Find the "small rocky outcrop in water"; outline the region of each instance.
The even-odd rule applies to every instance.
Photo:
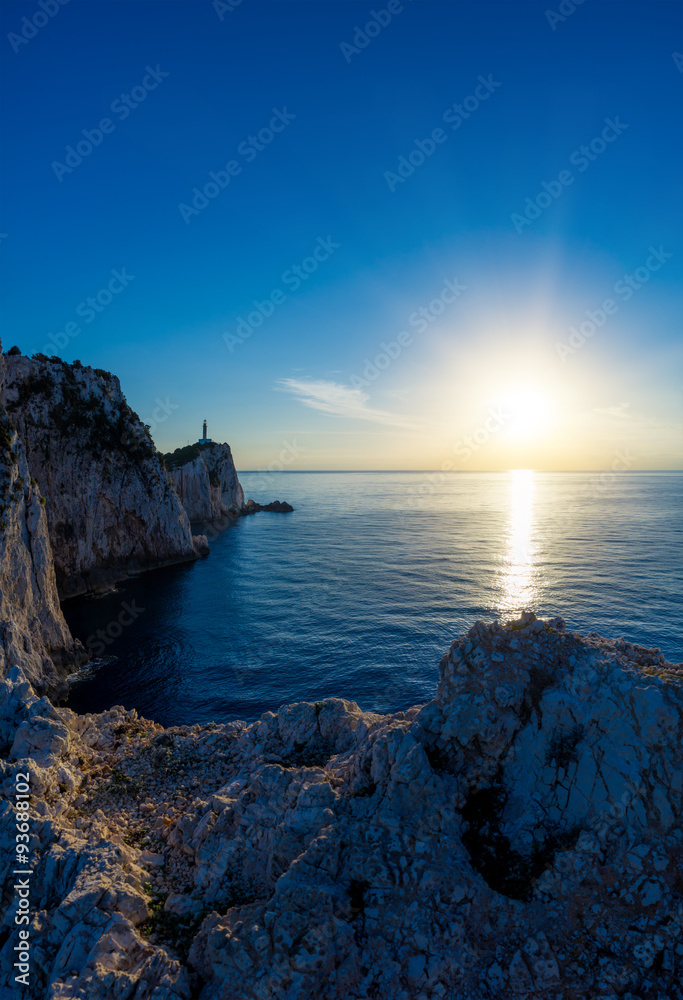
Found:
[[[44,501],[36,482],[31,476],[21,442],[4,408],[0,406],[0,678],[13,666],[19,665],[30,682],[40,692],[62,693],[66,687],[63,677],[87,658],[80,643],[72,639],[60,608],[48,532]],[[0,387],[4,376],[4,357],[0,353]]]
[[[257,503],[250,498],[242,508],[242,514],[247,515],[262,511],[271,512],[291,512],[295,509],[289,503],[281,501],[273,501],[264,505]]]
[[[286,706],[254,723],[178,727],[166,730],[121,708],[81,717],[36,698],[18,667],[0,685],[0,736],[12,748],[1,770],[7,794],[17,771],[31,773],[33,835],[32,995],[38,1000],[109,1000],[156,997],[166,1000],[474,1000],[518,997],[682,1000],[683,957],[682,805],[683,666],[666,663],[658,650],[567,632],[560,618],[543,623],[530,614],[508,625],[476,623],[441,660],[436,698],[392,716],[363,712],[354,703],[336,699]],[[11,913],[12,827],[2,822],[6,912]],[[5,918],[2,970],[10,969],[14,936]],[[0,986],[11,989],[11,974],[3,970]]]
[[[194,444],[165,455],[164,460],[174,486],[191,521],[211,521],[226,517],[237,517],[242,511],[244,496],[237,474],[229,445],[225,443]]]
[[[161,566],[196,559],[199,554],[192,539],[190,523],[144,425],[126,403],[117,378],[106,372],[37,355],[32,359],[18,355],[5,356],[6,372],[1,398],[23,444],[29,468],[46,500],[47,519],[59,593],[62,598],[108,589],[126,576]]]

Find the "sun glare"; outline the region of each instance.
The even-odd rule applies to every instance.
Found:
[[[535,389],[521,389],[505,396],[500,402],[505,420],[505,429],[506,436],[522,441],[538,438],[549,431],[552,420],[554,408],[548,397],[543,393]]]

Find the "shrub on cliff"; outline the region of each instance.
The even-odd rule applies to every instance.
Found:
[[[111,408],[107,388],[102,391],[93,390],[75,373],[83,368],[80,363],[71,365],[57,358],[49,359],[42,355],[34,355],[32,359],[44,362],[38,366],[32,366],[30,372],[17,386],[17,399],[8,404],[8,410],[15,411],[29,405],[35,415],[39,410],[37,403],[41,398],[45,403],[49,426],[65,439],[78,436],[80,442],[94,457],[99,458],[106,452],[120,451],[135,461],[154,458],[155,450],[148,428],[140,422],[139,418],[123,398],[116,408]],[[93,373],[105,382],[111,382],[113,375],[97,368]],[[50,363],[61,365],[61,374],[50,368]]]
[[[164,463],[167,469],[178,468],[183,466],[198,457],[203,449],[212,445],[202,445],[196,443],[184,447],[175,449],[173,452],[165,453],[163,457]]]

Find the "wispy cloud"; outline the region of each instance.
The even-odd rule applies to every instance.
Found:
[[[412,390],[407,388],[396,388],[394,389],[389,389],[385,390],[385,395],[389,397],[397,400],[402,401],[408,398],[411,394]]]
[[[304,405],[332,416],[357,419],[413,431],[424,430],[424,425],[407,419],[397,414],[367,406],[369,396],[360,389],[328,380],[307,380],[288,378],[277,382],[276,387],[297,397]]]
[[[631,419],[633,415],[627,412],[631,404],[628,402],[627,402],[605,408],[595,408],[594,412],[602,415],[619,419]]]

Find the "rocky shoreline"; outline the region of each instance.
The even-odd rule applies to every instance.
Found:
[[[44,506],[58,599],[107,592],[124,579],[153,569],[195,560],[209,554],[208,536],[236,518],[260,511],[290,511],[291,505],[278,501],[264,505],[245,500],[229,444],[213,442],[188,446],[162,456],[156,449],[149,429],[127,403],[118,378],[110,372],[40,354],[27,358],[14,349],[0,356],[0,409],[5,423],[21,444],[22,472],[13,478],[33,484],[35,501]],[[203,525],[198,534],[192,534],[192,521]],[[0,465],[4,465],[7,453],[0,456]]]
[[[11,955],[15,942],[11,802],[16,773],[29,774],[31,791],[31,996],[39,1000],[193,1000],[473,1000],[518,997],[680,1000],[683,963],[683,740],[683,666],[666,663],[660,651],[567,631],[561,618],[543,622],[528,613],[515,623],[476,623],[441,660],[437,694],[431,702],[390,716],[363,712],[352,702],[337,699],[286,706],[251,725],[238,722],[167,729],[118,706],[100,715],[79,716],[36,695],[19,666],[0,682],[3,868],[2,995],[12,996]]]

